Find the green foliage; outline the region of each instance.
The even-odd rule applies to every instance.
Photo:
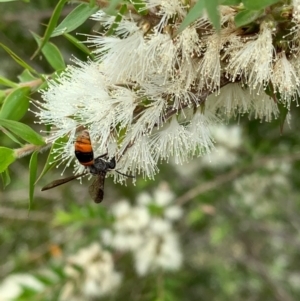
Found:
[[[0,126],[2,126],[27,142],[31,143],[35,145],[44,145],[45,143],[44,139],[38,134],[34,131],[28,126],[22,123],[16,121],[10,120],[0,119]]]
[[[59,50],[53,43],[47,42],[48,43],[44,43],[44,45],[41,51],[50,65],[51,65],[53,69],[57,71],[62,70],[64,70],[66,66],[63,59],[61,52]],[[43,41],[40,37],[33,33],[32,33],[39,47],[42,45]]]
[[[33,73],[38,74],[37,71],[36,71],[22,59],[16,54],[6,46],[4,44],[0,43],[0,47],[2,47],[11,57],[15,62],[25,69],[28,70]]]
[[[51,36],[52,37],[68,33],[74,30],[84,23],[90,16],[99,10],[99,7],[93,5],[93,6],[86,4],[81,4],[77,6],[76,6],[73,11],[70,12],[66,17],[55,29],[52,33]]]
[[[0,173],[3,173],[11,163],[15,161],[16,158],[13,150],[5,147],[0,147]],[[8,184],[7,177],[4,175],[5,179],[4,184],[5,187]]]
[[[32,208],[33,202],[34,191],[37,173],[38,163],[38,152],[36,151],[32,153],[31,158],[29,164],[29,210]]]
[[[48,24],[46,30],[42,39],[42,43],[40,44],[38,48],[35,52],[33,56],[34,57],[36,56],[45,45],[47,43],[56,27],[56,26],[62,10],[67,1],[68,0],[60,0],[57,4],[55,8]]]
[[[244,0],[242,1],[245,7],[250,10],[260,10],[268,6],[272,5],[281,1],[282,0]]]
[[[18,121],[19,120],[25,115],[28,110],[29,106],[29,98],[30,88],[28,87],[23,87],[15,89],[5,98],[5,99],[1,108],[0,113],[0,119],[7,119],[14,120]]]
[[[261,15],[263,14],[263,10],[257,10],[259,11],[246,9],[241,11],[235,16],[235,22],[236,26],[241,27],[254,21]]]
[[[189,26],[189,24],[190,24],[196,20],[201,16],[202,16],[204,8],[206,7],[207,1],[197,1],[196,3],[191,9],[188,13],[186,17],[181,24],[179,30],[179,32],[183,31],[185,28]]]

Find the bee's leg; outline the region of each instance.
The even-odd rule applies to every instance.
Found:
[[[98,159],[102,158],[108,155],[107,154],[107,153],[104,154],[99,156],[95,158],[95,160]]]
[[[131,178],[135,178],[135,176],[130,175],[122,173],[116,170],[115,169],[116,172],[124,176]]]

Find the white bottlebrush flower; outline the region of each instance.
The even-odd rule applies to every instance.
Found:
[[[212,134],[215,140],[219,143],[231,149],[237,148],[241,146],[243,141],[242,140],[242,131],[241,126],[228,126],[221,125],[217,126],[212,127]]]
[[[237,79],[237,77],[241,77],[244,82],[249,85],[251,89],[259,89],[267,84],[271,76],[272,70],[272,64],[274,52],[274,48],[272,42],[272,24],[262,23],[259,34],[257,35],[256,39],[251,38],[242,45],[240,50],[235,52],[230,56],[228,65],[227,66],[227,76],[231,78],[233,81]]]
[[[299,90],[300,82],[300,78],[299,78],[293,65],[289,61],[286,56],[285,52],[281,52],[281,53],[277,55],[277,59],[274,65],[273,69],[273,73],[271,79],[274,89],[274,94],[280,93],[281,98],[287,105],[289,108],[291,100],[295,100],[300,91]]]
[[[272,121],[273,119],[278,117],[279,113],[279,109],[274,99],[269,96],[263,91],[260,92],[260,93],[253,90],[251,94],[251,100],[252,108],[250,112],[250,116],[252,113],[256,119],[264,120],[268,122]]]
[[[41,110],[35,114],[40,118],[42,123],[49,124],[54,126],[52,133],[48,140],[52,141],[69,134],[69,139],[61,153],[62,159],[70,159],[74,158],[74,142],[77,128],[85,127],[89,129],[91,140],[94,147],[95,155],[100,155],[107,152],[108,148],[111,150],[121,130],[131,125],[133,117],[133,112],[136,106],[136,99],[139,97],[131,90],[121,86],[108,84],[104,75],[100,69],[98,64],[92,62],[84,63],[76,61],[79,66],[71,67],[57,79],[49,82],[49,88],[43,92],[44,103],[36,103]],[[115,153],[110,153],[111,157]]]
[[[115,271],[112,255],[108,252],[103,250],[98,243],[95,243],[90,246],[81,250],[75,255],[69,257],[68,264],[65,269],[66,274],[70,279],[65,285],[62,290],[60,298],[61,301],[68,300],[72,300],[73,297],[81,296],[81,300],[99,297],[114,293],[115,289],[121,284],[121,274]],[[75,265],[81,269],[81,271],[73,267]]]
[[[139,175],[141,175],[145,178],[154,179],[154,177],[158,172],[157,162],[154,158],[150,146],[150,140],[147,136],[143,136],[137,137],[133,140],[131,140],[131,136],[127,137],[124,142],[124,146],[121,150],[120,154],[126,149],[129,144],[130,146],[126,152],[124,156],[122,156],[118,164],[120,167],[121,171],[131,170],[135,172]]]
[[[151,147],[154,154],[155,162],[160,158],[168,162],[170,157],[174,157],[175,163],[180,164],[188,160],[188,156],[191,149],[190,144],[191,134],[187,131],[185,127],[179,124],[176,118],[177,117],[173,117],[170,123],[163,128],[152,135],[151,140]]]
[[[179,242],[178,237],[175,232],[171,231],[171,226],[168,222],[158,219],[151,221],[151,225],[145,233],[145,240],[143,244],[133,253],[134,257],[136,270],[138,274],[142,276],[148,273],[161,269],[166,271],[177,270],[181,267],[183,258]]]
[[[157,81],[160,89],[164,88],[162,84],[166,84],[167,80],[171,77],[173,79],[175,70],[174,67],[177,62],[177,49],[171,37],[168,33],[161,33],[155,32],[155,34],[150,35],[146,41],[140,55],[143,62],[143,67],[141,71],[142,73],[140,77],[136,77],[137,82],[142,86],[149,83],[155,82],[157,75],[159,78]]]
[[[113,228],[117,231],[138,231],[144,228],[148,225],[150,218],[148,211],[143,207],[137,206],[133,207],[126,201],[122,201],[112,206],[112,213],[115,219]]]
[[[137,248],[144,242],[143,236],[143,232],[150,223],[150,215],[147,208],[140,206],[131,206],[128,201],[123,200],[117,203],[112,206],[112,214],[114,218],[112,229],[108,230],[109,229],[102,230],[100,234],[103,242],[113,248],[119,251],[129,251]]]
[[[158,186],[156,190],[154,191],[153,196],[148,195],[150,194],[144,193],[138,195],[137,200],[137,205],[144,207],[149,207],[153,206],[158,207],[162,210],[162,215],[166,220],[173,221],[177,220],[181,218],[183,214],[182,208],[172,203],[174,201],[175,197],[174,193],[170,189],[169,185],[165,182],[161,182]]]
[[[201,161],[202,165],[209,167],[218,169],[225,167],[230,166],[235,163],[238,157],[234,150],[240,147],[242,143],[241,127],[235,126],[215,125],[217,126],[212,127],[212,135],[216,142],[216,146],[214,150],[210,153],[204,156]]]
[[[218,33],[212,33],[202,38],[202,43],[205,44],[205,51],[203,57],[200,61],[198,68],[199,88],[201,90],[207,88],[211,91],[214,91],[220,87],[220,79],[223,71],[221,65],[221,52],[229,48],[236,47],[236,45],[240,40],[235,32],[237,30],[234,28],[228,28],[223,29]]]
[[[242,88],[240,84],[236,83],[232,83],[225,86],[221,88],[219,93],[216,95],[213,94],[208,97],[206,101],[206,110],[213,112],[219,112],[223,114],[229,118],[240,114],[244,114],[249,112],[251,107],[251,98],[250,94],[248,90]]]
[[[186,14],[186,6],[184,6],[184,2],[179,0],[148,0],[146,6],[150,9],[154,8],[158,8],[158,11],[155,13],[160,16],[160,21],[158,25],[159,30],[160,29],[166,25],[170,18],[174,17],[176,15],[183,19]]]
[[[166,183],[161,183],[152,195],[144,192],[138,196],[136,205],[131,205],[126,201],[122,201],[112,206],[112,215],[115,219],[111,229],[101,229],[100,236],[104,244],[119,252],[131,252],[134,258],[136,271],[139,275],[143,275],[159,269],[168,271],[179,269],[182,263],[182,255],[178,236],[173,229],[173,223],[182,217],[183,211],[180,207],[172,203],[175,196]]]
[[[91,39],[97,47],[94,52],[99,56],[98,60],[101,61],[102,68],[106,73],[108,81],[112,83],[127,83],[127,81],[137,79],[141,75],[143,68],[142,62],[139,55],[140,49],[143,49],[144,39],[144,34],[142,30],[139,30],[131,35],[122,39],[118,37],[96,37]]]
[[[214,124],[218,122],[218,119],[207,110],[203,115],[200,111],[196,112],[196,113],[187,127],[187,130],[190,134],[191,152],[192,150],[193,155],[197,153],[200,154],[210,153],[213,148],[214,150],[214,142],[211,136],[210,127]]]

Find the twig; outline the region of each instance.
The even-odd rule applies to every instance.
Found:
[[[176,199],[176,204],[181,205],[186,203],[200,194],[211,190],[224,184],[232,181],[244,172],[248,171],[248,172],[265,165],[269,162],[273,160],[281,160],[290,161],[288,162],[300,160],[300,153],[296,153],[286,156],[273,156],[260,158],[250,165],[232,170],[229,172],[219,176],[213,180],[200,185],[193,188],[181,196]]]

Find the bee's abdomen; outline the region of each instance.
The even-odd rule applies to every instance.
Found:
[[[94,164],[94,156],[93,149],[91,143],[90,137],[88,131],[83,131],[77,138],[74,145],[75,147],[75,155],[78,160],[81,164],[85,166],[89,166]]]

